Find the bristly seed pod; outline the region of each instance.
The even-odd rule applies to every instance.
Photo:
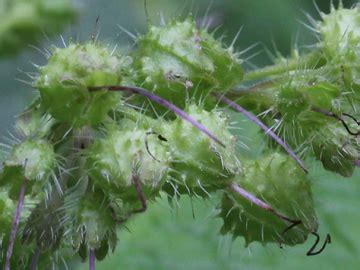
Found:
[[[245,238],[246,246],[252,242],[257,241],[262,243],[275,242],[282,244],[291,245],[302,243],[306,240],[309,233],[316,231],[318,226],[310,186],[310,181],[306,178],[306,174],[298,167],[294,163],[289,156],[276,153],[268,154],[255,161],[245,161],[243,167],[243,174],[235,177],[234,180],[238,185],[256,197],[271,205],[274,210],[294,220],[300,220],[299,224],[288,230],[290,225],[277,217],[272,213],[261,208],[240,196],[234,191],[225,192],[222,202],[220,216],[224,222],[221,232],[223,234],[231,233],[234,238],[241,236]]]
[[[47,65],[40,68],[40,73],[35,85],[39,90],[41,95],[42,103],[47,110],[55,119],[72,124],[77,127],[85,125],[95,125],[103,120],[110,109],[114,108],[119,101],[118,94],[105,91],[100,91],[92,93],[88,92],[88,87],[103,85],[117,85],[121,82],[128,83],[126,75],[130,70],[125,71],[132,62],[131,58],[114,55],[106,48],[91,42],[83,45],[77,44],[71,44],[65,48],[56,48],[50,57]]]
[[[236,152],[236,147],[237,139],[230,131],[229,123],[225,113],[219,110],[206,111],[200,106],[193,104],[189,104],[185,111],[193,118],[208,128],[217,137],[225,142],[225,147],[218,145],[187,122],[177,119],[161,126],[159,133],[166,138],[172,156],[169,185],[164,188],[171,194],[182,193],[196,195],[208,196],[208,192],[224,187],[234,175],[241,173],[241,165]]]
[[[151,136],[148,129],[137,127],[135,123],[130,121],[122,121],[119,127],[110,127],[105,137],[95,142],[86,152],[88,168],[89,173],[95,184],[112,194],[117,194],[119,199],[132,198],[137,202],[138,200],[134,191],[132,180],[132,176],[136,174],[140,181],[143,189],[147,197],[151,197],[159,191],[166,176],[168,171],[171,156],[166,144],[160,140],[155,136]]]
[[[11,179],[10,185],[11,195],[12,198],[17,199],[20,187],[23,183],[24,179],[30,180],[32,184],[37,185],[44,186],[44,181],[46,181],[50,175],[56,163],[56,157],[52,145],[43,140],[27,140],[22,143],[13,146],[12,152],[4,163],[4,167],[1,175],[0,176],[0,185],[9,185],[9,179]]]
[[[165,98],[181,108],[185,107],[187,98],[193,98],[198,102],[205,99],[208,95],[209,91],[218,91],[224,93],[231,87],[242,81],[243,72],[239,55],[233,52],[233,47],[225,48],[221,42],[216,39],[204,29],[197,28],[196,23],[193,18],[190,17],[182,22],[174,20],[165,26],[158,27],[153,25],[149,25],[149,30],[146,35],[139,37],[137,43],[138,47],[134,55],[134,65],[138,72],[137,84],[152,91],[158,95]]]

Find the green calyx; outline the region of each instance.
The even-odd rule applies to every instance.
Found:
[[[56,123],[56,120],[49,114],[44,111],[40,103],[40,99],[36,99],[31,105],[24,110],[24,112],[17,116],[16,121],[16,129],[20,134],[22,136],[26,138],[30,138],[34,139],[45,138],[51,131],[51,130]]]
[[[359,63],[360,55],[358,48],[360,40],[360,20],[359,5],[357,5],[351,9],[346,9],[341,6],[338,9],[332,8],[331,13],[322,16],[323,21],[318,23],[317,27],[322,41],[317,45],[322,51],[330,69],[331,70],[329,76],[337,78],[345,87],[344,92],[349,96],[347,97],[359,103],[360,99],[360,67]]]
[[[49,183],[48,179],[53,171],[56,163],[56,157],[54,151],[53,146],[44,140],[33,140],[29,139],[21,143],[13,146],[12,150],[3,164],[3,168],[0,174],[0,189],[4,188],[8,190],[9,197],[14,200],[18,200],[18,195],[21,188],[26,182],[30,181],[28,188],[26,189],[26,193],[31,195],[31,197],[41,197],[45,185]]]
[[[360,41],[360,21],[359,6],[355,6],[354,8],[350,9],[346,9],[341,6],[336,10],[333,6],[330,13],[325,15],[324,13],[322,16],[322,21],[318,23],[317,28],[322,38],[322,41],[320,45],[324,50],[327,56],[332,58],[340,54],[346,54],[351,52],[356,53],[355,48]]]
[[[171,156],[166,143],[158,139],[156,135],[152,134],[150,130],[139,127],[138,128],[134,122],[124,121],[119,128],[111,128],[103,139],[97,141],[87,150],[87,161],[89,173],[96,184],[112,193],[118,194],[122,199],[122,196],[129,197],[129,194],[134,194],[132,178],[135,176],[141,181],[142,187],[147,195],[151,196],[160,189],[168,171]]]
[[[124,69],[128,68],[132,60],[128,57],[121,57],[114,55],[106,48],[91,42],[83,45],[76,44],[72,44],[65,48],[61,49],[55,49],[49,59],[48,64],[40,69],[39,77],[35,84],[40,92],[43,105],[52,116],[57,120],[73,124],[78,127],[85,125],[95,125],[103,120],[110,109],[115,107],[119,101],[119,94],[108,92],[105,90],[92,93],[88,92],[88,87],[108,85],[116,85],[127,80],[123,76]]]
[[[247,246],[252,242],[257,241],[262,243],[275,242],[282,244],[291,245],[302,243],[306,240],[309,233],[316,231],[318,226],[311,192],[310,183],[303,171],[297,167],[289,157],[275,152],[271,154],[267,154],[255,161],[248,161],[243,163],[243,174],[234,179],[237,184],[250,193],[268,204],[276,211],[292,219],[301,221],[301,223],[290,230],[285,230],[292,224],[280,219],[271,212],[265,210],[245,199],[233,191],[225,193],[222,200],[220,216],[224,222],[221,232],[223,234],[230,233],[235,238],[240,236],[244,237]]]
[[[5,167],[15,167],[22,166],[24,171],[24,177],[30,180],[46,180],[53,169],[55,164],[55,154],[52,145],[42,140],[28,140],[24,142],[13,147],[13,151],[5,162]]]
[[[204,29],[199,29],[196,24],[193,18],[190,17],[181,22],[174,20],[167,25],[158,27],[150,24],[148,33],[137,40],[138,47],[134,54],[134,64],[138,72],[138,84],[171,101],[178,106],[185,107],[186,100],[185,97],[195,98],[197,101],[205,98],[210,91],[218,91],[225,92],[231,87],[241,82],[243,73],[241,62],[237,54],[233,52],[233,48],[224,48],[223,44],[215,38]]]
[[[329,123],[329,124],[319,128],[317,133],[313,138],[312,144],[313,148],[312,150],[316,158],[320,160],[326,170],[335,172],[345,177],[351,177],[355,169],[355,161],[357,161],[360,155],[360,143],[356,137],[349,135],[344,126],[339,123]],[[357,128],[353,125],[350,125],[350,128]]]
[[[200,106],[190,104],[185,111],[194,119],[206,127],[217,137],[225,142],[225,147],[215,143],[213,141],[191,125],[179,119],[173,121],[166,125],[162,126],[160,134],[167,139],[168,146],[171,152],[173,157],[170,174],[172,186],[168,186],[169,193],[193,193],[208,196],[206,192],[216,190],[222,187],[228,183],[232,176],[241,172],[241,165],[236,152],[236,137],[230,133],[228,119],[223,111],[218,110],[206,111]]]
[[[109,249],[114,250],[116,246],[117,238],[115,224],[107,200],[103,193],[99,189],[91,190],[90,189],[91,184],[87,181],[82,182],[82,184],[87,184],[80,189],[68,194],[65,199],[65,212],[66,216],[71,217],[65,224],[69,231],[68,236],[70,239],[71,244],[75,251],[79,252],[80,256],[85,259],[87,255],[87,251],[90,249],[94,250],[98,260],[102,260],[107,254]]]

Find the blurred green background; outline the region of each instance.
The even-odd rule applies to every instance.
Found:
[[[360,269],[360,202],[357,197],[360,192],[360,174],[359,170],[350,180],[324,172],[316,162],[312,169],[311,177],[314,182],[314,194],[320,221],[320,235],[324,238],[327,232],[331,234],[332,242],[323,253],[317,256],[307,257],[306,253],[315,240],[311,235],[305,244],[297,247],[280,249],[277,245],[267,245],[253,244],[246,248],[242,239],[233,240],[229,237],[222,237],[217,234],[222,222],[214,218],[216,201],[194,201],[193,206],[196,218],[193,220],[191,203],[188,198],[182,198],[177,209],[170,209],[165,198],[152,205],[145,214],[135,217],[128,225],[128,230],[119,231],[119,242],[116,252],[97,265],[97,269],[159,270],[172,269],[172,270],[241,269]],[[202,1],[148,0],[148,11],[151,21],[158,24],[161,13],[167,21],[171,17],[193,13],[200,22],[206,13],[222,26],[217,33],[225,36],[224,41],[229,44],[239,29],[243,26],[242,32],[236,45],[239,51],[257,43],[255,47],[246,53],[243,57],[252,57],[246,64],[246,68],[250,69],[271,63],[270,55],[278,51],[286,56],[295,44],[301,49],[314,43],[316,38],[301,22],[308,23],[305,13],[309,14],[316,19],[320,19],[312,0],[244,0]],[[65,41],[74,40],[87,41],[94,32],[99,32],[99,41],[116,45],[127,51],[133,44],[131,37],[119,29],[118,24],[133,33],[144,33],[146,29],[146,18],[142,0],[74,0],[73,3],[78,12],[77,22],[69,25],[62,33]],[[15,115],[25,107],[35,95],[31,87],[18,80],[28,80],[23,72],[37,72],[32,63],[43,65],[47,59],[36,50],[26,46],[19,55],[0,59],[0,124],[0,137],[6,142],[13,125]],[[240,121],[242,135],[253,140],[247,142],[253,152],[248,154],[255,153],[260,140],[254,127],[245,121]],[[44,33],[44,38],[36,45],[40,48],[54,46],[63,46],[60,35],[48,40]],[[329,12],[330,1],[318,0],[317,4],[322,11]],[[74,262],[69,269],[87,269],[87,265]],[[350,7],[355,1],[344,1],[344,5]],[[98,15],[101,20],[95,29],[95,22]]]

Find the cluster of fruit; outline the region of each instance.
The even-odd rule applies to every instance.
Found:
[[[199,29],[192,17],[180,22],[175,20],[166,25],[150,26],[147,35],[138,37],[136,47],[129,55],[120,55],[95,41],[82,44],[71,44],[65,48],[54,48],[45,66],[41,67],[33,85],[41,95],[18,117],[16,125],[20,139],[8,148],[8,153],[0,169],[0,260],[7,269],[35,269],[39,265],[56,264],[61,256],[68,256],[74,249],[84,259],[89,256],[90,268],[94,269],[95,258],[100,260],[116,247],[117,225],[122,226],[134,214],[144,212],[150,203],[165,193],[172,201],[183,195],[207,198],[220,193],[219,216],[224,222],[221,233],[244,237],[247,244],[256,241],[264,243],[273,242],[288,245],[303,243],[318,227],[306,165],[302,161],[314,157],[320,160],[324,168],[349,177],[355,168],[360,155],[359,133],[356,118],[359,109],[360,87],[358,60],[360,11],[356,8],[334,10],[314,26],[319,33],[320,41],[310,53],[277,63],[273,66],[244,74],[240,57],[231,46],[227,48],[204,29]],[[269,137],[269,144],[255,161],[243,156],[237,146],[240,142],[233,132],[229,116],[230,109],[237,111],[264,130],[264,138]],[[245,91],[237,91],[236,87],[245,81],[254,81],[256,85]]]

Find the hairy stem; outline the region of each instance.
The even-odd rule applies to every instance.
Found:
[[[266,211],[270,212],[279,218],[287,222],[293,223],[292,227],[294,227],[294,223],[296,225],[301,224],[301,220],[294,220],[278,212],[269,205],[261,200],[257,198],[252,194],[245,190],[235,183],[230,184],[231,191],[232,190],[238,194]]]
[[[144,194],[141,187],[141,183],[139,179],[135,173],[133,173],[132,180],[133,183],[135,187],[136,193],[141,204],[141,208],[137,209],[132,211],[132,213],[136,214],[137,213],[141,213],[146,211],[147,209],[147,202]]]
[[[273,138],[299,165],[306,173],[308,172],[304,164],[300,159],[288,145],[277,135],[259,119],[254,115],[250,112],[246,110],[242,107],[236,103],[224,96],[223,95],[215,94],[220,100],[224,102],[237,111],[241,113],[247,118],[251,121],[253,122],[263,130],[264,130],[266,134]]]
[[[144,96],[153,101],[159,104],[172,111],[180,117],[190,123],[199,130],[205,134],[213,140],[225,148],[225,145],[209,130],[179,108],[170,102],[142,88],[133,86],[98,86],[96,87],[89,87],[88,90],[91,91],[99,91],[103,90],[116,91],[126,91],[130,92]]]
[[[16,210],[16,211],[13,222],[9,240],[8,249],[7,249],[5,266],[4,270],[10,270],[11,259],[15,242],[16,238],[17,231],[20,220],[20,216],[22,208],[23,208],[25,193],[26,186],[28,179],[24,177],[24,181],[20,189],[18,204]]]
[[[303,56],[299,59],[290,60],[285,63],[281,63],[276,65],[269,66],[249,72],[245,74],[243,80],[246,81],[263,79],[269,77],[279,75],[295,70],[300,66],[317,66],[320,64],[321,60],[317,51],[316,51]]]
[[[30,267],[30,270],[36,270],[37,268],[38,261],[40,256],[41,252],[40,248],[38,247],[33,255]]]
[[[115,212],[112,213],[113,220],[117,223],[121,224],[127,221],[127,219],[131,217],[133,214],[137,214],[145,212],[147,209],[147,201],[145,195],[142,190],[141,185],[141,183],[137,175],[136,176],[136,172],[133,172],[132,179],[132,184],[133,182],[135,188],[136,194],[140,202],[141,206],[139,209],[132,210],[125,218],[117,218]]]
[[[95,251],[94,249],[90,249],[89,252],[89,270],[95,270],[95,263],[96,259],[95,255]]]

